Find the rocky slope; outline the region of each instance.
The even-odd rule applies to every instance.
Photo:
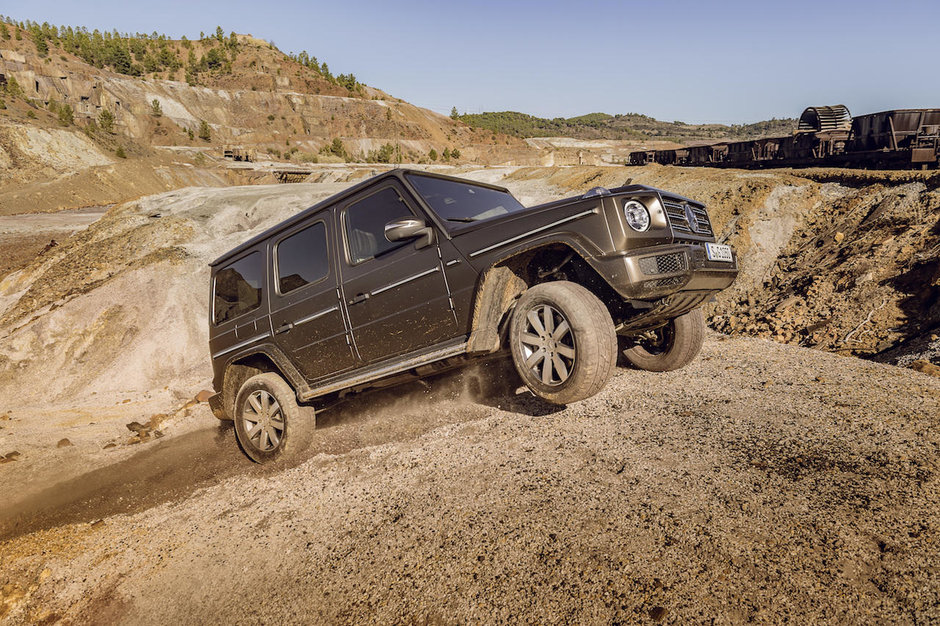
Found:
[[[91,226],[42,250],[24,266],[0,278],[0,413],[12,423],[0,425],[0,457],[18,451],[21,471],[35,472],[33,483],[42,484],[48,477],[63,477],[61,465],[48,463],[48,452],[67,457],[75,451],[54,447],[64,436],[87,452],[129,442],[128,422],[171,426],[194,409],[186,404],[202,389],[212,386],[208,353],[208,263],[227,250],[289,216],[342,189],[369,171],[352,169],[324,171],[324,177],[335,182],[219,188],[186,188],[115,206]],[[559,195],[552,186],[515,184],[519,196],[530,204]],[[466,173],[487,180],[500,180],[507,170],[489,169]],[[8,239],[12,245],[22,246],[22,240]]]
[[[182,80],[195,67],[178,60],[179,68],[131,76],[92,66],[68,50],[64,41],[49,40],[49,53],[42,54],[28,33],[20,30],[22,37],[0,41],[0,73],[9,85],[15,80],[21,96],[43,106],[69,104],[79,127],[108,110],[113,116],[116,131],[148,145],[204,145],[205,141],[192,135],[199,133],[201,120],[209,123],[212,144],[237,143],[257,149],[276,148],[284,152],[293,145],[313,153],[336,137],[346,141],[352,156],[361,156],[385,142],[401,143],[403,151],[425,159],[430,148],[459,147],[467,160],[493,156],[491,148],[498,142],[503,155],[532,153],[523,142],[485,131],[477,131],[437,113],[414,106],[374,88],[356,83],[356,89],[347,89],[278,50],[272,44],[246,35],[236,36],[231,49],[211,38],[190,43],[164,39],[127,40],[152,48],[158,43],[182,60],[190,50],[193,59],[221,49],[225,62],[215,69],[203,69],[196,84]]]
[[[713,171],[652,165],[639,168],[521,168],[509,177],[513,180],[542,180],[575,192],[599,185],[615,187],[629,180],[674,191],[706,203],[721,239],[739,249],[742,272],[735,284],[709,308],[712,327],[723,332],[755,336],[838,352],[877,358],[907,365],[919,360],[940,364],[940,174],[928,172],[866,172],[837,170]]]
[[[701,358],[682,371],[663,375],[620,370],[603,394],[563,410],[481,385],[472,373],[358,398],[321,416],[310,458],[293,469],[258,469],[238,454],[231,431],[219,430],[205,406],[191,399],[211,378],[206,348],[208,261],[225,250],[369,172],[323,168],[328,183],[178,190],[125,203],[0,280],[0,605],[0,618],[15,624],[63,619],[81,622],[213,620],[303,622],[520,620],[601,622],[651,620],[933,621],[940,618],[940,583],[929,563],[939,548],[940,504],[936,497],[940,381],[921,373],[766,340],[911,360],[910,342],[920,339],[929,360],[937,281],[927,270],[914,285],[896,279],[936,262],[936,181],[928,174],[859,174],[832,182],[833,172],[715,172],[653,166],[645,168],[490,168],[456,173],[509,186],[527,205],[630,178],[708,201],[717,230],[742,253],[742,279],[712,307],[712,323],[740,338],[711,335]],[[782,305],[809,275],[815,288]],[[271,583],[259,588],[245,572]],[[882,336],[896,348],[878,351]],[[829,325],[813,329],[825,310]]]
[[[104,497],[58,526],[0,542],[0,618],[10,625],[41,622],[110,623],[226,621],[232,623],[446,623],[535,621],[546,623],[702,622],[929,623],[940,620],[940,583],[934,563],[940,544],[940,502],[938,498],[940,381],[915,372],[761,340],[710,336],[701,358],[682,371],[665,374],[620,370],[602,394],[560,410],[514,394],[466,395],[460,376],[353,400],[338,414],[326,413],[307,460],[293,469],[259,472],[235,455],[231,431],[177,461],[193,468],[224,458],[235,475],[192,491],[184,477],[138,483],[132,465],[116,467]],[[0,466],[6,485],[18,476],[16,462]],[[98,474],[73,483],[78,491]],[[0,524],[9,538],[8,514]]]
[[[314,176],[337,182],[210,189],[192,188],[144,198],[114,207],[94,225],[38,255],[28,265],[0,279],[0,398],[16,399],[21,435],[7,440],[7,450],[51,446],[60,438],[57,429],[42,429],[49,412],[70,411],[67,423],[91,428],[99,445],[121,440],[128,410],[143,424],[154,415],[173,414],[210,381],[206,334],[208,262],[229,248],[370,172],[332,169]],[[527,204],[550,200],[600,184],[619,186],[627,173],[635,180],[668,188],[708,202],[716,229],[740,251],[742,273],[737,283],[709,307],[710,324],[722,332],[755,336],[847,354],[854,353],[927,370],[940,364],[938,353],[937,198],[930,175],[896,183],[873,174],[857,185],[822,182],[825,173],[816,172],[817,181],[794,173],[715,172],[651,166],[646,168],[494,168],[462,171],[462,175],[507,185]]]
[[[7,24],[11,36],[0,40],[0,189],[0,214],[103,204],[195,184],[218,185],[227,175],[210,166],[227,143],[252,151],[261,159],[316,161],[365,160],[389,143],[403,162],[429,161],[432,148],[438,154],[458,148],[461,162],[538,164],[551,149],[532,148],[520,139],[471,128],[432,111],[415,106],[366,85],[349,90],[286,55],[267,42],[245,35],[235,37],[237,54],[224,47],[226,66],[201,71],[195,85],[183,80],[192,66],[131,76],[88,64],[59,41],[47,40],[48,52],[41,52],[29,32]],[[136,41],[164,46],[184,60],[188,49],[196,57],[220,48],[211,37],[203,41],[187,42],[147,38]],[[344,153],[320,154],[336,140],[342,142]],[[104,112],[114,119],[109,129],[101,126]],[[208,136],[200,138],[205,122]]]

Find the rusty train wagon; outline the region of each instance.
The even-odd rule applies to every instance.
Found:
[[[893,168],[922,167],[937,167],[940,130],[940,109],[910,109],[885,111],[855,117],[852,122],[851,136],[845,150],[848,164],[870,163],[875,167]]]
[[[893,110],[853,117],[844,105],[808,107],[801,115],[797,129],[791,136],[694,146],[689,148],[630,153],[630,164],[641,165],[653,160],[659,164],[746,168],[775,167],[808,167],[815,166],[904,169],[937,167],[940,154],[940,109]]]

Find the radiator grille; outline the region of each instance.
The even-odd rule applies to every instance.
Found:
[[[707,236],[713,235],[712,227],[707,212],[704,207],[672,199],[664,199],[663,201],[669,221],[673,229],[676,234],[687,234]],[[687,218],[685,208],[688,204],[695,219],[695,223],[691,224]]]

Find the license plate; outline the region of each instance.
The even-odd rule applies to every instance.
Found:
[[[705,243],[707,260],[727,262],[733,262],[733,257],[731,247],[727,245],[710,243]]]

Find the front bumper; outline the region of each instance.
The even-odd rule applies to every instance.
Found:
[[[732,262],[712,261],[707,259],[704,244],[690,243],[658,246],[595,259],[598,271],[609,280],[611,287],[627,300],[654,300],[683,291],[706,292],[716,293],[730,286],[738,275],[737,254],[732,250]]]

